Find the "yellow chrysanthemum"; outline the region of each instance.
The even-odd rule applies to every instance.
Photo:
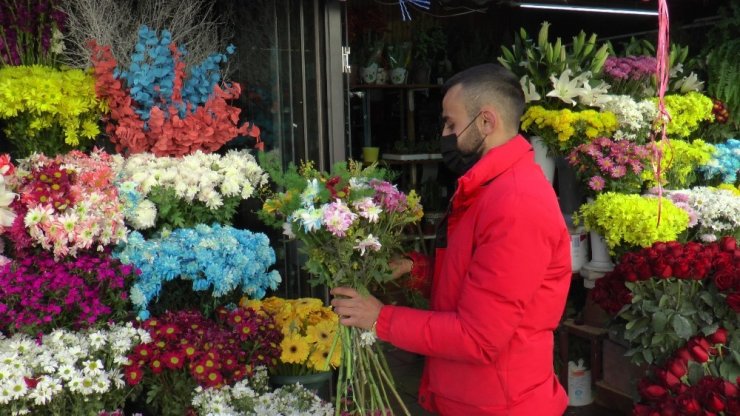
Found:
[[[283,363],[289,363],[300,364],[306,361],[308,357],[310,349],[309,343],[304,338],[297,334],[286,336],[280,344],[282,351],[280,359]]]
[[[327,362],[330,367],[335,368],[339,366],[341,362],[341,349],[338,345],[332,352],[330,347],[320,346],[311,353],[309,359],[309,364],[314,370],[321,371],[327,371]],[[330,351],[331,353],[331,358],[329,357]]]
[[[269,297],[262,300],[262,306],[266,311],[272,315],[278,314],[286,303],[284,299],[277,297]]]
[[[250,308],[258,312],[262,310],[262,301],[255,299],[251,299],[247,297],[242,297],[239,302],[239,306],[243,308]]]
[[[329,321],[325,321],[313,326],[309,326],[307,329],[307,338],[314,339],[317,343],[330,346],[334,341],[336,334],[337,327],[335,323]]]

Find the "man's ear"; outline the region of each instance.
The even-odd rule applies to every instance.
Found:
[[[497,125],[500,121],[499,115],[495,108],[491,106],[484,106],[480,111],[481,126],[480,131],[485,136],[492,134],[496,129]]]

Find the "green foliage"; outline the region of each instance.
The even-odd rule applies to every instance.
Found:
[[[425,64],[429,67],[439,59],[441,54],[446,51],[447,45],[447,36],[444,30],[438,26],[434,26],[428,29],[415,31],[413,41],[413,56],[415,61],[420,64]]]
[[[241,200],[241,196],[224,197],[222,206],[215,210],[208,208],[203,202],[196,200],[189,202],[177,196],[175,189],[167,187],[155,186],[147,196],[158,208],[157,222],[155,228],[159,230],[183,228],[191,228],[198,224],[211,224],[215,222],[226,225],[231,223]]]

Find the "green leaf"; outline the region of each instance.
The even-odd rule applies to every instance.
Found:
[[[673,329],[678,336],[684,339],[688,339],[695,332],[693,324],[686,318],[679,314],[673,316],[671,321]]]
[[[645,349],[642,353],[645,359],[645,360],[648,364],[652,364],[654,359],[653,352],[649,349]]]
[[[652,327],[655,332],[660,332],[664,330],[666,326],[668,321],[668,317],[664,312],[660,311],[655,313],[653,317]]]
[[[720,364],[719,369],[720,376],[725,379],[730,380],[736,380],[740,374],[740,364],[726,360]]]

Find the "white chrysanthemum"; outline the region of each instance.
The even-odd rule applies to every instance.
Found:
[[[148,199],[141,201],[134,213],[134,218],[131,219],[133,227],[138,230],[148,229],[154,226],[156,222],[157,213],[157,209],[154,203]]]

